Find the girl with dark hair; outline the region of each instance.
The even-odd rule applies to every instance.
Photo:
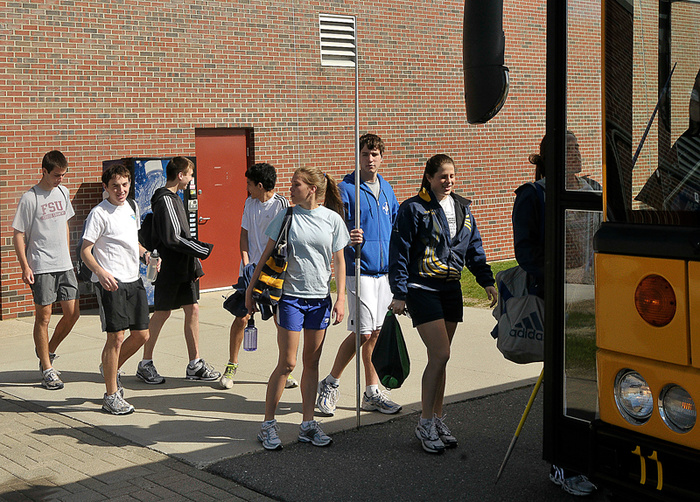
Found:
[[[351,241],[342,215],[343,205],[335,180],[315,167],[304,167],[296,170],[292,179],[290,195],[294,206],[288,237],[288,261],[282,294],[277,306],[278,341],[279,355],[278,362],[269,379],[266,394],[265,417],[258,438],[266,450],[282,449],[275,413],[288,377],[296,365],[297,352],[302,330],[305,335],[302,355],[303,367],[301,386],[303,419],[298,437],[298,441],[327,447],[332,441],[313,418],[319,375],[319,363],[327,326],[333,316],[335,325],[343,321],[345,296],[345,272],[344,249]],[[251,314],[257,309],[252,297],[252,289],[258,278],[263,265],[271,254],[285,215],[283,210],[270,223],[265,233],[270,238],[246,290],[246,307]],[[331,260],[335,269],[337,293],[336,303],[332,304],[330,294]]]
[[[391,237],[389,275],[393,299],[391,307],[395,314],[410,313],[413,324],[427,348],[428,362],[422,377],[422,412],[415,432],[424,450],[430,453],[441,453],[447,447],[457,447],[457,440],[444,423],[443,406],[447,362],[450,356],[450,347],[458,323],[463,320],[463,307],[460,281],[462,269],[466,266],[484,289],[493,307],[497,298],[494,279],[483,250],[481,237],[469,208],[471,201],[454,193],[455,177],[455,163],[448,155],[438,154],[427,160],[420,193],[401,204]]]

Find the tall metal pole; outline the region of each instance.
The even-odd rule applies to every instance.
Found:
[[[360,364],[361,353],[360,312],[361,303],[360,298],[361,245],[359,243],[355,248],[355,299],[356,303],[355,314],[356,367],[356,414],[357,428],[361,427],[360,414],[361,385]],[[356,24],[355,49],[355,220],[356,228],[359,228],[360,221],[360,186],[361,182],[360,171],[359,130],[359,57],[357,30]]]

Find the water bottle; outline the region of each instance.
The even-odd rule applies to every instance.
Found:
[[[257,331],[252,314],[244,331],[244,336],[243,347],[245,351],[255,351],[257,348]]]
[[[151,253],[148,268],[147,266],[146,278],[149,282],[153,282],[156,280],[158,272],[157,267],[158,263],[160,259],[157,250],[155,250]]]

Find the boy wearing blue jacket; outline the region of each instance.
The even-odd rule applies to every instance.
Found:
[[[346,285],[348,300],[348,328],[351,332],[340,346],[332,369],[329,375],[319,382],[317,404],[320,411],[329,415],[334,415],[338,398],[339,377],[356,353],[356,307],[355,246],[361,243],[361,310],[359,318],[363,364],[365,369],[366,389],[363,395],[362,406],[364,410],[392,414],[400,411],[401,407],[387,398],[379,389],[379,379],[370,359],[383,321],[392,299],[388,278],[389,242],[399,206],[392,188],[378,173],[383,161],[384,143],[378,135],[366,134],[360,137],[360,221],[358,226],[355,213],[356,199],[355,173],[346,174],[339,187],[345,210],[345,219],[351,238],[352,246],[345,247]]]

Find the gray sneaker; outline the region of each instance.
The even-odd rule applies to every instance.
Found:
[[[445,425],[444,421],[445,415],[439,417],[434,413],[434,419],[439,438],[443,443],[446,448],[452,448],[457,447],[458,443],[457,439],[453,436],[449,428]]]
[[[212,366],[207,363],[201,358],[194,366],[194,367],[188,364],[186,371],[186,379],[190,380],[211,381],[218,380],[221,376],[220,372],[216,371]]]
[[[332,439],[322,431],[318,422],[313,419],[310,423],[308,428],[300,427],[300,431],[298,437],[298,442],[310,443],[315,446],[324,447],[329,445],[332,443]]]
[[[338,387],[327,382],[325,378],[318,383],[317,390],[318,394],[316,405],[321,412],[327,415],[334,415],[336,410],[336,406],[339,394]]]
[[[385,414],[394,414],[401,411],[402,407],[388,398],[384,392],[378,392],[371,396],[369,396],[363,392],[362,409],[366,411],[378,411]]]
[[[45,388],[49,390],[58,390],[64,388],[64,383],[60,379],[57,372],[54,368],[50,368],[42,373],[42,380],[41,385]]]
[[[265,449],[270,450],[277,450],[282,449],[282,443],[278,435],[279,427],[276,420],[274,419],[268,422],[263,422],[261,429],[257,437]]]
[[[111,395],[104,394],[102,409],[105,411],[115,415],[123,415],[132,413],[134,411],[134,407],[124,400],[120,394],[121,393],[117,392]]]
[[[142,360],[137,366],[136,375],[139,378],[144,382],[148,384],[153,385],[161,384],[165,382],[165,378],[160,375],[157,371],[152,360],[145,364],[144,365]]]
[[[414,434],[420,440],[424,450],[429,453],[442,453],[446,449],[438,434],[435,422],[435,420],[430,420],[427,424],[423,424],[420,418]]]
[[[572,495],[581,496],[587,496],[594,492],[597,488],[593,483],[589,481],[587,477],[583,475],[576,475],[565,477],[565,470],[552,464],[549,477],[554,484],[561,486],[564,491]]]

